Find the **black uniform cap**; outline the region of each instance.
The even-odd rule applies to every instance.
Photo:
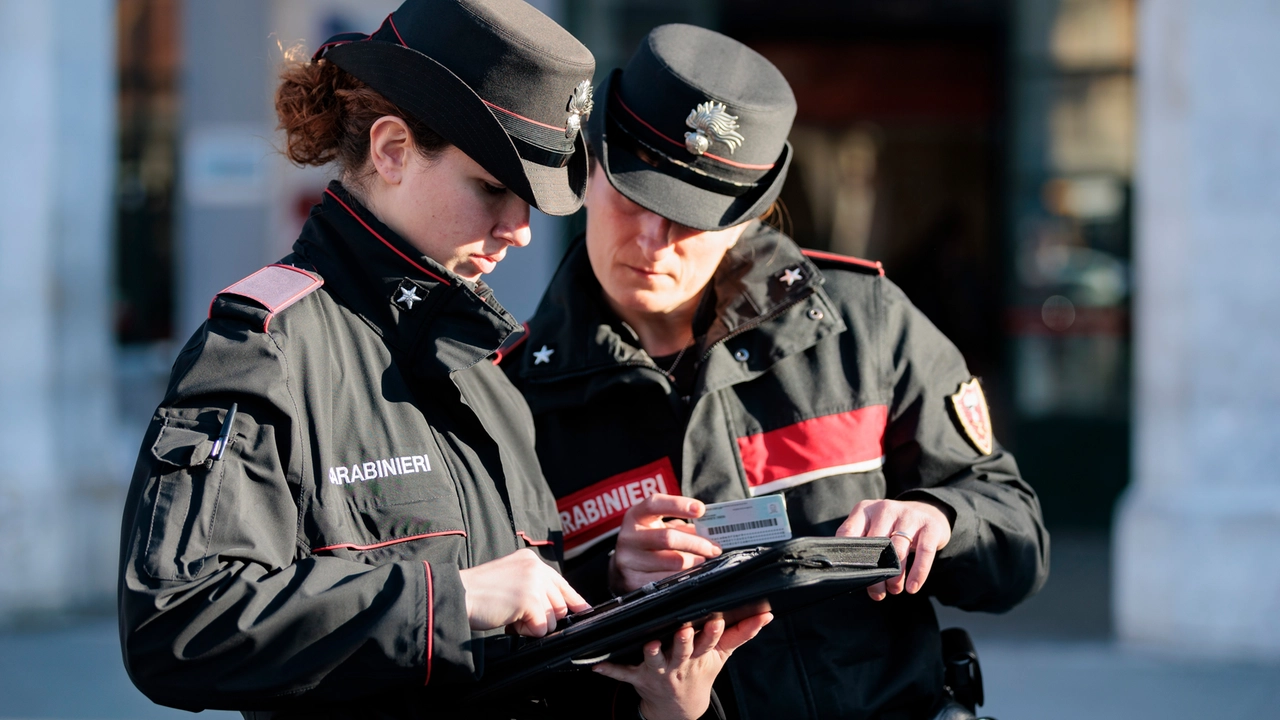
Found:
[[[615,70],[602,85],[597,96],[602,107],[589,119],[588,139],[611,184],[630,200],[670,220],[701,230],[723,229],[761,215],[779,194],[793,153],[787,139],[796,111],[795,98],[787,81],[772,63],[743,44],[718,33],[691,25],[671,24],[652,29],[623,70]]]
[[[547,214],[566,215],[578,210],[584,197],[587,172],[585,146],[575,124],[584,117],[595,61],[589,50],[563,28],[522,0],[407,0],[370,36],[348,33],[331,38],[315,53],[351,74],[424,123],[467,154],[520,197]]]

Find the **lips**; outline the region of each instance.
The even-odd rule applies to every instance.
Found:
[[[637,274],[644,277],[654,277],[663,275],[665,274],[656,270],[652,270],[641,267],[626,265],[627,268]]]
[[[497,264],[503,259],[504,253],[499,253],[494,255],[472,255],[472,262],[479,268],[482,273],[486,274],[491,272],[495,269]]]

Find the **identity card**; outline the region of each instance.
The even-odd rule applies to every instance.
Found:
[[[786,510],[784,497],[780,494],[761,496],[747,499],[706,505],[706,513],[693,521],[698,535],[712,540],[725,549],[762,544],[791,539],[792,535]]]

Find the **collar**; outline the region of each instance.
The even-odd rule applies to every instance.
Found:
[[[482,282],[471,284],[422,254],[375,217],[336,180],[329,185],[320,204],[314,207],[294,249],[325,279],[325,288],[371,327],[391,347],[409,356],[423,371],[448,372],[468,368],[493,353],[521,325],[493,298],[492,291]]]
[[[769,335],[774,345],[789,352],[807,347],[831,330],[843,331],[843,323],[829,310],[834,306],[821,290],[825,278],[790,238],[761,223],[753,223],[720,263],[693,321],[700,340],[696,355],[705,359],[727,339],[755,328]],[[522,343],[519,370],[521,377],[533,382],[548,382],[620,366],[653,366],[652,360],[641,348],[637,336],[613,312],[603,298],[603,291],[590,266],[583,236],[572,244],[529,326],[528,339]],[[786,324],[781,318],[789,308],[804,302],[821,304],[826,309],[827,321],[804,324]],[[553,351],[547,361],[539,362],[535,354],[545,348]],[[769,365],[781,358],[770,352]],[[768,367],[753,363],[759,372]]]

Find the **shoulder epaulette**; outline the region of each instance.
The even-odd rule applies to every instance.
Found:
[[[224,289],[215,296],[214,300],[225,295],[231,295],[249,299],[261,305],[267,311],[262,330],[266,332],[273,316],[297,302],[323,285],[323,279],[305,270],[290,265],[274,264],[263,268]],[[213,307],[211,302],[210,315]]]
[[[506,341],[502,344],[492,357],[492,361],[494,365],[498,365],[502,363],[503,359],[510,356],[529,336],[529,326],[527,322],[522,324],[523,330],[508,337]]]
[[[867,274],[874,274],[883,277],[885,273],[883,265],[880,261],[873,261],[827,252],[808,249],[802,249],[803,254],[813,260],[830,263],[845,269],[853,270]]]

